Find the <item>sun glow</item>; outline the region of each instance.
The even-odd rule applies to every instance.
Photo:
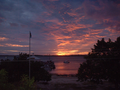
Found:
[[[57,55],[66,55],[65,52],[58,52]]]
[[[66,50],[64,51],[59,51],[58,50],[57,55],[74,55],[78,53],[75,53],[79,51],[77,50]]]

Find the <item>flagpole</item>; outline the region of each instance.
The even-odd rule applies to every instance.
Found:
[[[31,32],[29,32],[29,80],[30,78],[30,61],[31,49]]]

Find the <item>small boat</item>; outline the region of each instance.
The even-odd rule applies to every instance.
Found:
[[[47,71],[51,71],[52,69],[50,66],[45,64],[45,65],[40,68],[43,68]]]
[[[62,62],[65,63],[70,63],[70,62],[66,60],[67,61]]]

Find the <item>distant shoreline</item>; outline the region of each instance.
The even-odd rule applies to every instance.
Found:
[[[87,56],[85,55],[34,55],[37,56],[49,56],[47,57],[53,56],[57,57],[68,56],[68,57],[71,56]],[[0,55],[1,56],[20,56],[18,55]]]
[[[55,74],[49,73],[52,75],[60,76],[67,77],[77,77],[77,74]]]

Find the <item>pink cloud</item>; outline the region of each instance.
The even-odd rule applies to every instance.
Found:
[[[4,46],[7,47],[29,47],[29,45],[25,45],[13,44],[6,43]]]

